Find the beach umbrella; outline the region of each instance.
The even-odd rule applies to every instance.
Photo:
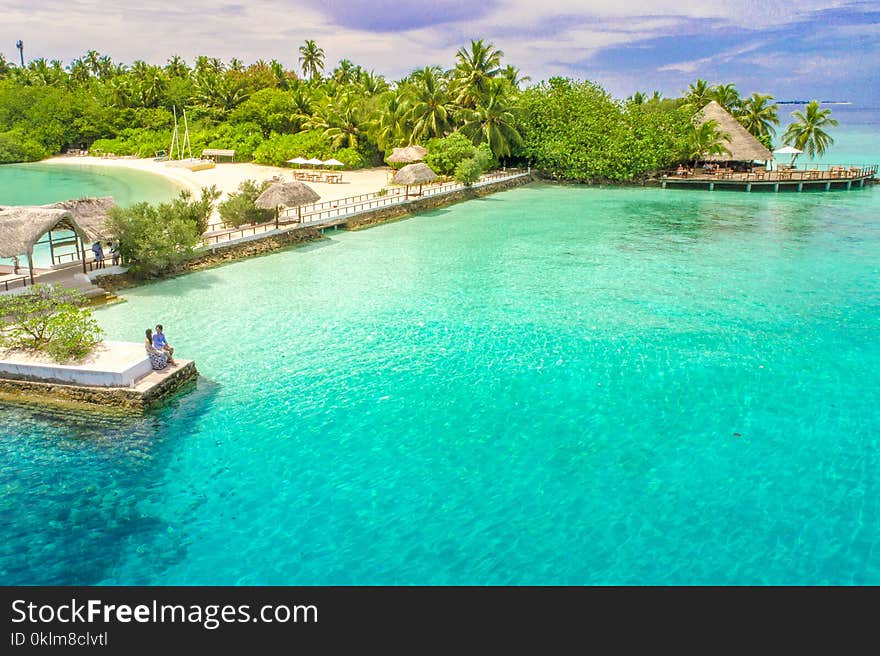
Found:
[[[405,166],[396,173],[394,177],[394,182],[398,184],[402,184],[406,185],[406,197],[408,197],[408,190],[410,185],[419,184],[419,194],[421,196],[422,184],[434,181],[437,177],[436,173],[426,164],[422,163],[415,163]]]
[[[344,166],[344,163],[338,160],[334,159],[329,159],[322,162],[322,164],[326,166]]]
[[[298,181],[273,183],[255,200],[255,207],[262,209],[275,209],[275,228],[278,228],[280,209],[284,207],[296,207],[299,221],[301,221],[300,206],[318,201],[320,197],[312,188]]]
[[[302,165],[308,163],[309,160],[306,159],[301,157],[297,157],[286,161],[288,162],[287,163]]]
[[[324,164],[323,160],[322,160],[315,158],[311,158],[313,159],[306,160],[306,162],[304,163],[310,164],[314,166],[319,166]]]
[[[773,155],[792,155],[791,161],[791,165],[793,165],[795,160],[800,153],[804,152],[800,149],[796,148],[792,146],[785,146],[777,149],[773,151]]]
[[[394,148],[391,154],[386,161],[391,164],[407,164],[422,161],[427,153],[427,151],[424,147],[416,145],[399,148]]]

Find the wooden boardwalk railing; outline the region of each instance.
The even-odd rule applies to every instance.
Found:
[[[300,227],[313,227],[328,223],[336,223],[341,219],[354,216],[367,211],[416,201],[422,198],[441,195],[464,189],[465,185],[456,181],[438,184],[423,185],[421,195],[417,195],[417,186],[391,188],[384,193],[376,192],[301,206],[299,212],[294,208],[283,210],[279,224],[282,229],[294,229]],[[277,229],[274,221],[237,228],[208,232],[203,237],[203,244],[208,247],[232,242],[273,231]],[[511,170],[485,174],[472,187],[479,187],[503,180],[514,179],[529,175],[529,171]]]

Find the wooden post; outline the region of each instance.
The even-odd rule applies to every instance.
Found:
[[[298,223],[302,224],[301,208],[302,207],[298,205],[297,207],[297,211]]]
[[[797,186],[797,191],[799,192],[803,191],[803,184],[801,181]]]
[[[31,285],[34,285],[34,278],[33,255],[33,251],[31,250],[28,254],[28,260],[29,276]]]
[[[831,182],[826,182],[825,185],[825,191],[830,191],[831,186]]]
[[[279,224],[280,206],[276,206],[275,217],[275,227],[276,231],[279,227]]]
[[[714,191],[714,182],[710,182],[709,185],[709,191]]]
[[[848,180],[846,184],[846,188],[847,190],[851,190],[852,185],[852,181],[850,180]]]
[[[75,243],[78,238],[81,249],[81,254],[83,273],[87,274],[86,252],[84,240],[80,236],[75,234]]]
[[[51,265],[53,268],[55,264],[54,247],[52,233],[51,228],[48,233],[49,244],[50,248],[50,257]]]
[[[747,183],[746,187],[746,191],[749,192],[751,192],[751,187],[752,187],[751,183]]]
[[[774,182],[773,188],[774,192],[778,193],[779,191],[779,184],[777,181],[775,184]]]

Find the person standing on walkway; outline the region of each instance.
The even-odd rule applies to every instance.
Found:
[[[92,246],[91,249],[93,253],[96,268],[104,268],[103,258],[104,259],[103,249],[100,241],[95,241]]]

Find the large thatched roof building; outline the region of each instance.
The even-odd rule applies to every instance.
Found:
[[[754,160],[765,161],[773,159],[773,154],[750,133],[727,111],[717,102],[713,100],[695,115],[694,120],[698,126],[710,120],[715,120],[721,132],[729,135],[729,141],[723,144],[731,152],[715,155],[709,155],[704,158],[710,161],[732,161],[749,162]]]
[[[111,197],[103,197],[64,201],[50,205],[40,206],[12,206],[0,207],[0,258],[10,258],[27,255],[29,259],[29,266],[33,280],[33,249],[37,242],[45,235],[56,229],[72,230],[81,240],[78,249],[83,248],[83,264],[85,268],[84,253],[85,241],[99,241],[109,239],[110,235],[106,225],[109,211],[116,204]]]

